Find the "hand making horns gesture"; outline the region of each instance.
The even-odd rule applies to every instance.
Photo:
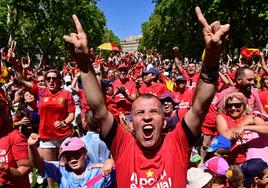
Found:
[[[204,37],[205,47],[206,49],[217,48],[221,46],[222,42],[222,41],[226,36],[228,33],[230,26],[229,24],[221,25],[219,21],[216,21],[209,25],[206,20],[201,11],[199,7],[196,7],[195,11],[202,29]]]
[[[76,27],[77,33],[72,33],[69,35],[65,35],[63,38],[65,41],[66,42],[72,45],[73,45],[77,60],[80,68],[83,67],[83,63],[84,64],[90,60],[90,52],[88,46],[88,42],[86,34],[83,29],[81,24],[77,16],[75,15],[72,16],[72,17]]]
[[[202,13],[200,8],[196,7],[195,11],[202,29],[204,37],[205,47],[208,52],[212,52],[211,51],[219,53],[222,47],[222,41],[226,36],[228,33],[230,26],[229,24],[221,25],[219,21],[216,21],[209,25],[206,20]],[[88,42],[87,37],[85,33],[79,20],[76,15],[73,15],[72,17],[76,27],[77,33],[72,33],[69,35],[65,35],[64,38],[65,42],[69,43],[74,46],[75,53],[78,59],[79,65],[80,66],[81,66],[83,61],[88,60],[90,59],[90,55],[88,46]]]

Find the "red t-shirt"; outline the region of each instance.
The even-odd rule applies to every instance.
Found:
[[[223,90],[225,87],[226,89],[226,85],[225,84],[219,76],[218,78],[217,91],[219,91],[219,92]]]
[[[11,126],[9,119],[9,117],[8,106],[7,101],[4,90],[0,87],[0,113],[5,114],[2,116],[0,116],[0,126],[2,122],[3,123],[8,123],[8,125],[6,125],[7,127]],[[3,119],[6,118],[5,120]]]
[[[218,100],[219,93],[215,93],[215,95],[213,99],[209,108],[209,110],[207,114],[206,115],[205,119],[203,123],[203,125],[215,127],[216,123],[217,109],[216,105]]]
[[[0,139],[0,162],[5,163],[3,164],[8,164],[9,167],[17,168],[16,161],[22,160],[25,159],[29,159],[28,152],[28,145],[26,139],[23,134],[19,131],[15,130],[13,131],[7,135],[1,138]],[[8,185],[12,185],[12,187],[23,188],[29,188],[30,186],[28,178],[28,174],[27,174],[20,178],[13,179],[6,173],[2,171],[0,171],[0,182],[1,182]]]
[[[123,94],[119,93],[118,94],[114,96],[114,101],[117,106],[117,110],[125,114],[130,114],[131,108],[131,104],[132,104],[129,100],[125,98]],[[118,86],[122,86],[124,87],[126,92],[128,95],[137,94],[137,91],[135,82],[131,80],[129,80],[124,83],[122,83],[120,79],[116,79],[113,83],[114,92],[116,93],[117,92],[117,88]]]
[[[116,175],[118,187],[167,187],[186,187],[186,173],[189,166],[190,146],[187,136],[183,127],[187,126],[183,120],[182,124],[179,122],[175,129],[167,134],[160,148],[151,155],[145,154],[137,144],[135,138],[121,126],[117,127],[112,143],[111,150],[115,163],[117,176]]]
[[[53,139],[57,140],[62,139],[71,135],[72,133],[71,125],[70,123],[65,126],[58,129],[57,130],[54,126],[54,122],[57,121],[62,121],[66,119],[69,114],[70,113],[74,113],[75,111],[75,106],[74,101],[71,94],[67,91],[63,90],[61,90],[55,94],[51,94],[51,92],[47,89],[42,89],[43,91],[43,95],[39,97],[40,101],[40,117],[39,134],[41,139]]]
[[[229,76],[231,76],[229,77],[233,80],[235,80],[235,76],[237,71],[237,69],[236,69],[232,70],[232,71]]]
[[[111,112],[115,119],[119,120],[119,115],[120,113],[117,109],[117,105],[115,104],[113,99],[112,96],[106,95],[105,97],[107,109]]]
[[[229,155],[228,162],[231,164],[240,164],[245,162],[246,158],[246,144],[249,140],[251,138],[252,132],[250,131],[244,131],[241,136],[241,139],[233,140],[232,143],[232,147],[230,151],[228,157]],[[220,114],[223,116],[227,123],[229,129],[234,128],[239,126],[239,124],[243,121],[242,117],[236,120],[233,119],[229,116],[223,113]]]
[[[83,118],[86,112],[87,111],[91,109],[87,102],[84,91],[83,89],[79,89],[78,93],[77,93],[79,97],[80,97],[82,102],[81,103],[82,116]]]
[[[178,114],[181,120],[182,118],[190,108],[192,104],[192,100],[193,94],[191,91],[187,90],[183,93],[177,92],[173,92],[174,99],[178,101],[179,102],[178,109]]]
[[[216,127],[216,123],[217,109],[216,104],[218,100],[219,93],[215,93],[215,95],[210,105],[209,110],[205,117],[204,121],[201,128],[202,129],[202,133],[208,135],[216,136],[217,134]]]
[[[168,92],[168,90],[164,84],[160,83],[153,83],[152,85],[148,86],[144,83],[142,83],[140,88],[139,89],[140,94],[152,94],[158,97],[160,97],[163,93]]]
[[[268,90],[263,90],[265,91],[259,91],[260,100],[266,113],[268,113],[268,96],[267,98],[268,94]]]
[[[197,85],[198,80],[200,75],[200,73],[196,74],[198,73],[195,74],[191,77],[190,77],[185,69],[184,71],[183,69],[182,74],[186,79],[187,81],[186,88],[190,91],[194,91]]]

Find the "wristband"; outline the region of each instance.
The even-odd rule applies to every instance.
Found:
[[[208,68],[204,66],[202,66],[202,70],[200,76],[201,79],[206,83],[216,83],[218,79],[219,71],[218,73],[219,67],[220,66],[217,66],[213,68]]]
[[[67,124],[65,120],[63,121],[62,122],[63,126],[65,127]]]
[[[204,81],[202,82],[209,83],[216,83],[218,79],[217,75],[216,77],[213,77],[203,73],[201,73],[200,78]]]

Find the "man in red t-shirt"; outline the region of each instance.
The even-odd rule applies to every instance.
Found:
[[[197,85],[197,82],[199,78],[200,74],[196,72],[196,64],[192,62],[189,62],[189,63],[186,68],[186,70],[182,68],[180,64],[177,64],[178,69],[179,73],[185,77],[187,81],[187,82],[186,86],[187,90],[192,91],[194,94],[194,91]]]
[[[179,102],[178,109],[178,113],[181,120],[189,109],[192,103],[192,99],[193,95],[192,91],[187,90],[186,87],[187,79],[183,76],[178,76],[176,80],[175,85],[176,86],[174,89],[173,95],[175,100],[176,100]]]
[[[151,68],[144,72],[144,81],[139,89],[139,93],[142,94],[152,94],[158,97],[159,98],[163,93],[168,92],[168,90],[165,85],[165,84],[158,82],[160,74],[160,71],[157,69],[153,67],[151,67]]]
[[[65,41],[74,45],[79,67],[81,71],[81,78],[84,86],[86,98],[91,107],[96,119],[100,123],[102,136],[110,149],[115,162],[117,183],[118,187],[186,187],[186,174],[189,163],[190,150],[199,134],[202,122],[208,109],[216,89],[216,83],[218,78],[219,58],[222,41],[229,29],[229,25],[222,25],[218,22],[209,25],[203,16],[199,7],[196,7],[196,13],[203,30],[206,52],[203,67],[194,98],[192,107],[186,114],[184,118],[174,130],[170,132],[165,136],[162,131],[164,127],[164,120],[163,109],[158,98],[151,94],[141,95],[133,102],[131,110],[133,129],[133,134],[129,134],[122,126],[118,125],[111,113],[107,110],[101,89],[95,76],[92,64],[87,62],[91,59],[89,52],[86,35],[77,17],[73,16],[78,34],[72,34],[64,37]]]
[[[120,64],[117,68],[120,74],[119,73],[119,78],[118,78],[113,82],[114,96],[113,100],[117,106],[117,110],[120,112],[121,112],[126,115],[128,115],[130,114],[131,106],[132,102],[136,99],[137,95],[137,91],[135,82],[127,78],[128,66],[124,65],[125,64]]]

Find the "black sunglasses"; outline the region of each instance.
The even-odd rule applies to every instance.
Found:
[[[226,106],[226,108],[232,108],[234,106],[236,108],[241,108],[243,104],[244,103],[227,103]]]
[[[46,77],[46,81],[52,81],[50,80],[54,81],[57,81],[59,79],[56,77]]]
[[[162,99],[160,99],[160,100],[163,105],[165,102],[172,102],[173,104],[173,100],[169,97]]]
[[[37,80],[37,83],[44,82],[44,80]]]

